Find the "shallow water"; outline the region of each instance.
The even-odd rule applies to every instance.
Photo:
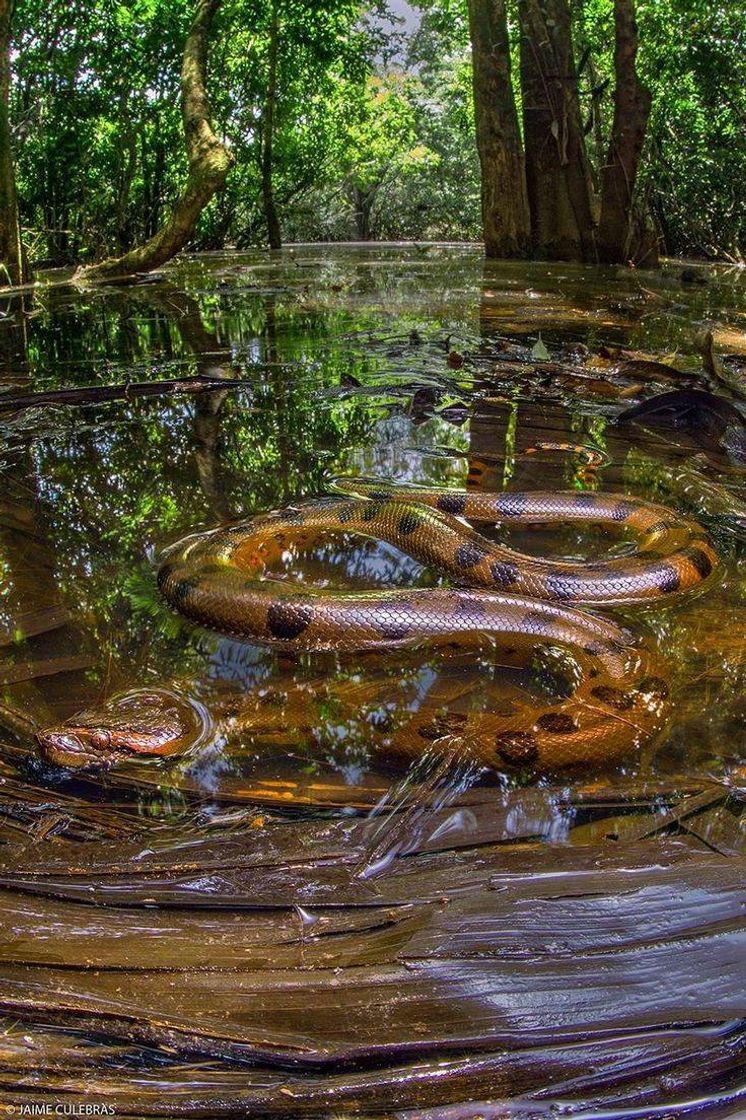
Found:
[[[485,262],[471,246],[305,246],[279,253],[200,255],[136,286],[81,291],[57,282],[5,300],[0,321],[0,834],[0,908],[10,935],[0,976],[0,1105],[80,1100],[109,1101],[122,1115],[284,1115],[331,1114],[452,1117],[480,1115],[617,1117],[659,1115],[736,1115],[742,1064],[742,815],[746,734],[746,585],[741,558],[746,532],[746,463],[704,433],[615,423],[630,403],[678,387],[715,387],[703,368],[702,334],[710,328],[732,383],[746,369],[746,281],[737,270],[703,269],[704,283],[684,283],[674,261],[660,273]],[[440,733],[519,702],[540,708],[563,694],[569,669],[559,650],[510,650],[502,643],[295,656],[221,636],[192,625],[159,599],[155,578],[160,550],[187,532],[327,494],[333,477],[352,474],[459,487],[620,491],[669,504],[702,521],[715,541],[722,567],[697,593],[609,613],[653,654],[673,703],[657,737],[607,765],[539,775],[528,766],[481,765]],[[125,690],[156,687],[191,698],[211,720],[209,733],[181,758],[131,761],[81,775],[42,762],[33,733]],[[325,588],[435,587],[446,581],[390,545],[340,535],[305,553],[289,552],[275,577]],[[580,559],[628,553],[631,539],[573,526],[500,530],[490,534],[527,553]],[[417,751],[392,750],[398,729],[419,728]],[[145,383],[173,381],[154,396]]]
[[[177,617],[158,597],[153,574],[160,549],[187,531],[325,494],[334,475],[365,474],[405,481],[463,486],[470,471],[482,489],[586,488],[619,491],[670,502],[701,518],[715,537],[724,566],[702,593],[623,613],[650,646],[659,648],[675,701],[673,717],[656,741],[606,770],[605,779],[691,781],[732,774],[742,761],[746,716],[742,695],[744,585],[738,562],[744,530],[735,518],[746,482],[746,467],[684,433],[614,425],[615,415],[636,399],[685,384],[706,384],[700,349],[706,326],[731,343],[746,318],[746,286],[736,270],[708,270],[706,284],[684,285],[674,264],[660,274],[485,262],[470,247],[313,247],[276,255],[211,255],[188,259],[164,276],[132,287],[79,292],[54,286],[6,303],[2,337],[6,395],[203,375],[241,379],[240,388],[76,404],[52,403],[0,415],[3,473],[2,705],[38,724],[56,723],[120,690],[151,685],[176,688],[203,703],[219,722],[212,739],[178,761],[157,760],[93,783],[115,798],[140,798],[154,815],[173,813],[186,793],[217,800],[360,806],[408,771],[405,762],[388,757],[379,726],[413,710],[420,716],[483,709],[515,694],[539,695],[550,687],[536,666],[501,668],[500,650],[481,656],[425,648],[365,655],[307,655],[297,659],[206,632]],[[338,537],[312,555],[290,557],[283,578],[354,588],[438,584],[442,579],[388,545]],[[506,529],[501,538],[523,551],[576,558],[623,553],[624,545],[597,530],[540,531]],[[481,778],[509,788],[537,777],[498,769]],[[578,452],[541,447],[566,442],[604,453],[599,467]],[[667,370],[623,365],[639,357],[668,362]],[[66,783],[66,774],[45,769],[42,781]]]

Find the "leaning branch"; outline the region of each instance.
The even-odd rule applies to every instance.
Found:
[[[195,15],[184,45],[181,75],[181,109],[189,166],[187,183],[169,219],[149,241],[125,254],[79,270],[75,278],[87,281],[111,281],[158,268],[180,251],[191,238],[201,213],[216,193],[222,189],[234,157],[213,131],[206,85],[208,47],[212,22],[222,0],[197,0]]]

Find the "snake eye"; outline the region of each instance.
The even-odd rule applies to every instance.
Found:
[[[109,747],[111,742],[111,738],[108,732],[97,730],[91,734],[91,742],[93,746],[100,749],[104,749]]]

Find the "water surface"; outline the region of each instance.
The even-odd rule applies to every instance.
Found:
[[[187,531],[324,495],[333,476],[363,473],[400,481],[462,486],[470,475],[483,489],[587,488],[626,492],[672,503],[702,518],[717,541],[724,569],[702,594],[624,614],[663,655],[676,705],[666,731],[644,751],[611,768],[605,779],[682,781],[729,775],[741,764],[746,721],[742,690],[744,584],[737,565],[743,531],[728,513],[743,499],[744,466],[681,432],[617,426],[614,418],[629,402],[682,385],[705,385],[701,335],[709,327],[731,344],[744,323],[745,289],[738,271],[710,269],[703,284],[683,284],[675,264],[657,273],[483,262],[473,248],[435,247],[314,247],[277,254],[202,255],[134,286],[85,291],[55,286],[5,303],[2,389],[9,394],[202,376],[240,378],[240,388],[75,404],[55,403],[2,415],[2,703],[36,723],[57,722],[119,690],[155,684],[178,687],[227,719],[209,744],[179,763],[156,762],[109,786],[109,796],[146,798],[152,812],[172,812],[177,791],[219,801],[274,800],[360,804],[359,786],[381,790],[402,774],[402,760],[387,759],[380,728],[407,713],[467,712],[516,693],[548,688],[535,666],[501,667],[501,657],[422,649],[373,655],[310,655],[292,661],[276,652],[208,633],[177,617],[158,597],[153,574],[160,549]],[[443,579],[386,544],[334,537],[321,551],[289,560],[284,578],[352,588],[438,584]],[[596,530],[504,531],[501,538],[528,552],[579,558],[623,551],[625,545]],[[544,447],[566,442],[604,453],[605,463],[591,466],[582,453]],[[533,776],[498,772],[482,778],[509,789]],[[658,372],[624,365],[634,358],[662,360]],[[66,782],[67,775],[44,771],[43,781]]]
[[[0,908],[10,935],[0,979],[2,1104],[81,1100],[110,1101],[121,1115],[296,1115],[329,1115],[330,1102],[359,1115],[400,1117],[485,1115],[618,1117],[652,1115],[736,1116],[742,1065],[742,885],[746,640],[746,587],[741,560],[746,523],[746,463],[699,431],[617,424],[618,413],[638,400],[679,387],[717,388],[702,359],[707,330],[737,385],[746,355],[746,286],[738,270],[707,268],[693,284],[673,261],[660,273],[485,262],[471,246],[302,246],[279,253],[199,255],[130,287],[83,290],[55,282],[4,300],[0,322],[0,761]],[[293,656],[196,628],[159,599],[155,579],[160,550],[186,533],[328,494],[332,478],[349,474],[488,490],[560,488],[623,492],[667,503],[699,519],[715,539],[722,567],[696,594],[612,613],[654,654],[672,700],[666,725],[644,748],[593,770],[539,775],[528,766],[475,766],[467,753],[438,751],[439,732],[527,699],[539,709],[568,686],[561,650],[513,651],[503,643]],[[181,759],[141,761],[81,776],[41,761],[33,733],[121,692],[147,686],[179,691],[212,716],[212,732]],[[306,553],[289,552],[275,578],[322,587],[438,587],[445,579],[388,544],[338,534]],[[495,537],[529,553],[582,560],[629,553],[631,539],[590,528],[493,530]],[[405,757],[391,743],[402,728],[420,728],[421,749]]]

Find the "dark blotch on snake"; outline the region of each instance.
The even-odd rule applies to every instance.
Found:
[[[539,748],[535,737],[532,733],[517,731],[506,731],[498,734],[494,740],[498,755],[502,761],[510,765],[523,765],[533,763],[539,756]]]
[[[408,592],[397,597],[385,600],[380,600],[377,605],[383,615],[376,617],[374,625],[381,636],[391,641],[400,640],[408,637],[411,633],[411,624],[406,614],[406,607],[411,600]],[[386,612],[390,612],[390,617],[386,617]]]
[[[313,608],[306,604],[281,601],[270,605],[267,614],[267,627],[273,637],[284,640],[292,640],[296,638],[306,630],[313,617]]]
[[[611,513],[612,519],[616,521],[625,521],[638,507],[636,503],[631,501],[621,500],[614,508]]]
[[[407,622],[394,620],[390,622],[382,622],[377,624],[377,629],[382,636],[390,640],[400,640],[406,638],[411,632],[411,627]]]
[[[672,593],[678,591],[681,583],[679,574],[675,567],[671,565],[663,565],[656,574],[656,586],[661,593],[666,594]]]
[[[536,727],[547,732],[560,735],[569,734],[577,730],[577,725],[574,719],[566,713],[560,712],[547,712],[538,718],[536,722]]]
[[[509,587],[515,584],[519,576],[519,569],[514,563],[498,560],[493,560],[490,565],[490,571],[494,582],[498,587],[505,588]]]
[[[584,574],[591,574],[601,579],[608,579],[610,574],[613,576],[618,576],[618,572],[616,572],[603,562],[589,563],[584,565],[583,570]]]
[[[559,571],[551,572],[546,576],[544,581],[546,590],[552,598],[562,601],[571,601],[576,598],[576,594],[567,584],[568,577],[566,573]]]
[[[468,720],[465,714],[454,712],[447,712],[435,717],[430,721],[419,726],[416,731],[420,737],[431,742],[450,734],[454,734],[462,729]]]
[[[466,543],[457,547],[454,554],[454,559],[457,566],[462,569],[469,569],[474,567],[484,559],[487,554],[484,549],[472,543]]]
[[[398,529],[402,535],[409,535],[418,529],[423,523],[423,519],[421,515],[408,509],[400,518],[398,524]]]
[[[362,521],[369,522],[375,519],[380,515],[382,508],[381,502],[368,502],[362,508]]]
[[[597,495],[591,492],[581,492],[573,495],[573,504],[579,508],[594,508],[598,503],[598,499]]]
[[[465,617],[478,618],[486,613],[487,609],[484,603],[474,596],[467,593],[461,594],[457,592],[453,600],[453,609],[454,615]]]
[[[199,586],[201,577],[195,576],[175,580],[172,585],[169,591],[169,598],[175,607],[180,608],[184,607],[192,591]]]
[[[699,548],[688,548],[683,552],[683,556],[685,556],[694,567],[697,572],[702,579],[708,578],[714,568],[711,560],[703,550]]]
[[[346,503],[337,508],[336,514],[338,521],[343,524],[350,522],[356,516],[359,507],[354,503]]]
[[[526,612],[522,620],[523,625],[529,629],[532,633],[539,634],[545,634],[551,629],[557,620],[556,615],[550,612],[543,612],[537,610]]]
[[[594,656],[601,656],[605,655],[620,656],[624,655],[625,651],[625,645],[621,642],[609,639],[597,639],[583,646],[585,653]],[[628,644],[632,644],[633,640],[631,633],[624,631],[628,638]]]
[[[527,495],[519,492],[513,493],[506,493],[499,495],[495,505],[498,516],[510,518],[513,517],[519,517],[524,514],[529,504],[529,500]]]
[[[669,686],[665,680],[656,676],[647,676],[635,686],[635,691],[644,695],[648,695],[657,699],[666,699],[669,695]]]
[[[164,584],[172,575],[176,569],[177,565],[166,560],[160,567],[157,574],[157,581],[159,588],[162,588]]]
[[[595,686],[591,691],[591,695],[610,707],[620,711],[628,710],[634,706],[634,698],[628,694],[612,686],[604,685]]]
[[[460,515],[464,513],[467,498],[466,494],[455,492],[453,493],[444,493],[438,499],[437,504],[437,508],[442,511],[456,515]]]

